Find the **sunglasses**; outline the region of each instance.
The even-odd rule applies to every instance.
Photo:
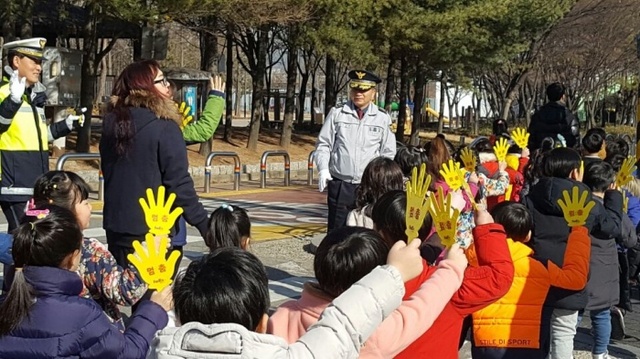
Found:
[[[156,80],[155,79],[154,84],[159,84],[159,83],[166,87],[169,87],[170,84],[166,77],[162,77],[164,78]]]

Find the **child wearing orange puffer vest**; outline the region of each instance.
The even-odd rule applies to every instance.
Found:
[[[565,218],[572,227],[564,257],[562,269],[552,262],[543,263],[535,259],[533,250],[525,244],[531,239],[532,217],[524,205],[512,202],[502,202],[493,209],[492,214],[496,223],[502,224],[509,238],[508,243],[515,270],[513,284],[508,293],[496,302],[473,314],[473,328],[472,357],[481,359],[506,358],[529,359],[545,359],[549,353],[550,341],[550,319],[553,308],[543,307],[550,286],[572,290],[582,290],[587,282],[591,249],[591,243],[588,231],[584,224],[590,210],[589,205],[583,210],[580,219],[572,215],[572,209],[563,210]],[[579,198],[574,196],[570,202],[577,202]]]

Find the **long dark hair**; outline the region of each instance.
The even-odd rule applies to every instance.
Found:
[[[384,194],[392,190],[402,190],[404,180],[402,171],[398,164],[388,158],[383,157],[373,158],[364,170],[361,182],[356,191],[356,209],[360,210],[366,207],[364,214],[370,217],[373,205],[378,198]]]
[[[442,178],[439,172],[443,164],[447,162],[451,157],[453,153],[450,148],[443,136],[439,135],[431,141],[426,143],[424,147],[428,154],[429,161],[427,165],[427,170],[431,175],[433,180],[432,185],[438,180]]]
[[[62,207],[68,209],[75,213],[75,205],[88,198],[91,189],[87,183],[79,176],[75,173],[67,171],[49,171],[38,178],[34,186],[34,192],[33,199],[36,207],[45,206],[50,204]]]
[[[108,112],[114,114],[115,120],[111,129],[114,132],[116,153],[121,156],[125,155],[132,143],[135,133],[135,129],[132,124],[131,117],[126,100],[129,95],[139,93],[149,93],[161,97],[165,97],[156,89],[154,81],[160,67],[159,63],[154,60],[143,60],[128,65],[117,78],[113,86],[111,103],[108,108]]]
[[[16,270],[15,276],[10,289],[4,301],[0,306],[0,336],[5,335],[15,328],[23,319],[29,315],[29,310],[34,302],[34,291],[25,278],[23,270],[31,266],[59,267],[67,257],[75,251],[80,249],[82,241],[82,233],[75,216],[71,211],[57,206],[43,206],[36,209],[50,212],[43,218],[39,218],[26,216],[23,222],[14,232],[12,254]]]
[[[212,213],[209,220],[209,229],[205,236],[205,242],[210,249],[212,251],[218,248],[231,247],[235,247],[239,248],[243,245],[241,241],[243,237],[250,237],[251,233],[251,223],[246,210],[237,206],[233,206],[228,204],[224,204]]]

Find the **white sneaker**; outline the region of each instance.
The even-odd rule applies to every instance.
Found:
[[[608,354],[608,352],[604,352],[606,353],[598,354],[593,354],[592,352],[592,358],[595,359],[611,359],[611,358]]]

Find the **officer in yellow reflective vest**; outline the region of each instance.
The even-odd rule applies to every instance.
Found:
[[[40,75],[42,70],[43,52],[46,41],[44,38],[33,38],[5,43],[2,51],[6,53],[8,66],[4,67],[4,74],[0,85],[0,206],[7,219],[9,232],[15,229],[24,215],[26,204],[33,194],[33,187],[37,178],[49,170],[48,142],[67,135],[84,120],[82,116],[69,115],[65,120],[48,125],[44,110],[46,100],[45,87],[40,81]]]

